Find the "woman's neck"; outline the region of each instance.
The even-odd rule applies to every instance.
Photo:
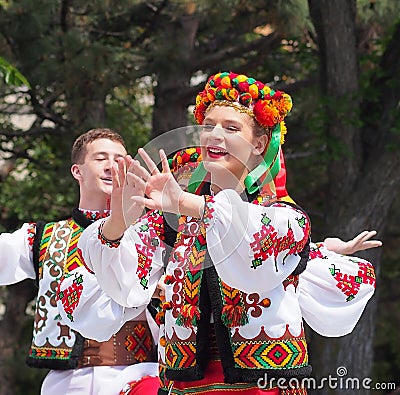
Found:
[[[213,195],[215,195],[222,190],[228,189],[232,189],[239,193],[239,194],[242,193],[245,188],[243,180],[239,180],[233,177],[213,177],[211,174],[211,183],[210,188]]]

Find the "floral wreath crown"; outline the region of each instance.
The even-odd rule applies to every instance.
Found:
[[[267,85],[248,76],[231,72],[220,72],[210,77],[207,82],[204,89],[197,95],[195,107],[193,112],[196,122],[201,125],[204,121],[205,115],[208,109],[215,105],[229,105],[242,111],[254,118],[256,122],[268,132],[272,130],[270,143],[264,157],[264,161],[246,177],[245,183],[246,187],[251,194],[260,188],[260,184],[259,179],[264,178],[263,183],[270,181],[275,178],[280,169],[280,164],[279,155],[280,147],[284,142],[284,136],[287,130],[284,121],[285,117],[292,110],[292,101],[290,95],[284,92],[272,89]]]
[[[202,124],[204,120],[206,111],[214,102],[219,101],[237,103],[244,107],[246,113],[254,118],[260,126],[266,129],[270,129],[283,122],[285,117],[290,111],[292,107],[292,101],[289,95],[281,91],[275,91],[265,84],[245,75],[231,72],[221,72],[210,77],[207,82],[203,91],[198,94],[196,98],[196,104],[194,110],[194,115],[197,123]]]

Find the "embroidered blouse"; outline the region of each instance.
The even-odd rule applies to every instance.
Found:
[[[164,330],[160,335],[159,351],[162,363],[166,363],[170,379],[183,380],[201,378],[204,370],[204,357],[197,353],[210,321],[214,322],[221,357],[230,359],[226,373],[228,381],[256,381],[251,375],[252,370],[278,373],[287,370],[307,375],[308,357],[303,327],[303,319],[317,332],[325,336],[342,336],[352,331],[374,291],[375,277],[372,265],[363,259],[339,255],[327,250],[323,244],[311,244],[309,251],[310,225],[309,220],[302,210],[282,202],[253,204],[243,201],[237,193],[226,189],[213,197],[207,197],[204,216],[201,221],[191,218],[182,217],[179,223],[177,237],[166,267],[166,300],[163,306],[165,322]],[[111,335],[107,328],[107,321],[116,319],[117,306],[134,307],[146,305],[153,294],[163,270],[166,247],[164,243],[164,217],[158,212],[151,212],[127,229],[118,245],[109,245],[99,234],[100,221],[95,222],[84,231],[78,244],[87,269],[95,273],[91,279],[82,283],[83,291],[70,312],[72,319],[71,326],[87,336],[101,340]],[[102,308],[104,327],[97,322],[84,318],[91,309]],[[72,278],[65,278],[61,285],[61,290],[71,285]],[[100,294],[105,296],[99,304]],[[222,342],[230,349],[225,351]]]

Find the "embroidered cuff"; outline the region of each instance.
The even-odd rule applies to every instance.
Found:
[[[214,197],[210,195],[204,195],[204,201],[205,199],[204,207],[201,219],[201,223],[202,221],[206,227],[206,228],[209,227],[213,217],[214,207],[213,209]]]
[[[121,240],[123,236],[115,240],[110,240],[105,237],[102,232],[105,221],[106,220],[102,221],[98,229],[98,239],[100,240],[101,244],[106,245],[110,248],[115,248],[119,247]]]

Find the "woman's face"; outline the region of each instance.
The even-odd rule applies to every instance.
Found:
[[[219,180],[223,179],[228,183],[238,181],[242,183],[247,174],[256,166],[259,161],[260,156],[263,152],[268,141],[267,135],[256,137],[253,132],[254,122],[253,118],[249,115],[234,108],[229,106],[217,106],[211,108],[206,114],[203,124],[203,128],[200,138],[203,162],[205,169],[211,173],[212,179],[218,178]]]

